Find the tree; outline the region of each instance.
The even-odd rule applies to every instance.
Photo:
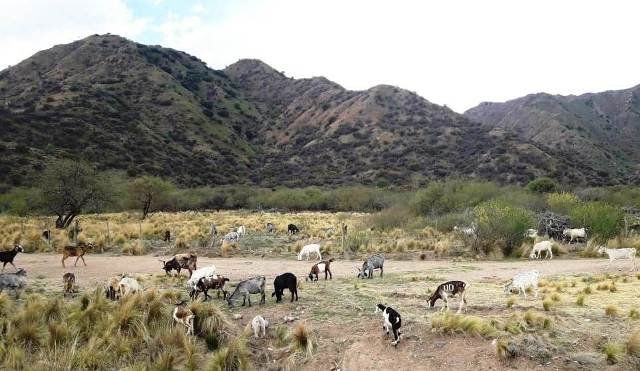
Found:
[[[161,208],[167,203],[169,196],[175,189],[175,187],[172,183],[157,177],[147,176],[143,176],[132,181],[128,188],[129,202],[129,206],[133,208],[140,208],[142,214],[141,219],[144,220],[148,214]]]
[[[107,202],[111,195],[107,179],[101,174],[84,162],[63,159],[50,162],[41,176],[37,186],[40,192],[43,211],[57,215],[55,227],[59,229],[67,228],[78,215],[86,211],[95,211],[101,208]]]

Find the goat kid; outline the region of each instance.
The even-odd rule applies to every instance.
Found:
[[[318,281],[318,277],[320,272],[324,272],[326,281],[328,276],[332,280],[332,274],[330,268],[330,264],[335,260],[332,258],[326,261],[322,261],[313,265],[309,274],[305,281]],[[313,278],[315,274],[315,279]]]
[[[84,259],[84,256],[88,250],[93,249],[94,245],[91,243],[80,242],[75,246],[68,245],[63,248],[62,265],[64,269],[65,266],[64,261],[69,257],[76,257],[76,262],[75,260],[74,266],[76,266],[79,259],[81,259],[85,267],[87,265]]]
[[[467,302],[466,299],[466,288],[470,285],[462,281],[448,281],[438,286],[427,302],[427,308],[431,308],[435,307],[435,302],[439,299],[443,300],[445,304],[441,309],[441,311],[446,309],[448,312],[449,308],[449,299],[458,295],[460,295],[459,305],[458,308],[457,313],[460,313]]]
[[[253,319],[251,323],[252,329],[253,327],[254,337],[256,338],[260,338],[260,333],[262,333],[262,336],[266,336],[266,329],[268,328],[269,324],[268,320],[264,319],[262,316],[258,315],[253,318]]]
[[[75,286],[76,278],[74,274],[69,272],[63,275],[63,296],[65,296],[68,294],[72,295]]]
[[[193,312],[189,309],[185,307],[186,299],[176,303],[172,315],[175,322],[182,325],[186,327],[187,335],[194,335],[194,316]]]
[[[318,244],[309,244],[304,246],[303,246],[298,255],[297,259],[300,261],[306,254],[307,261],[309,260],[311,252],[317,255],[318,256],[318,260],[322,260],[321,254],[320,251],[321,246]]]
[[[526,289],[530,287],[534,290],[535,298],[539,297],[538,296],[538,285],[539,273],[537,270],[530,271],[517,274],[513,279],[504,286],[504,290],[505,294],[509,295],[513,289],[518,289],[518,294],[522,293],[526,301],[527,296],[526,293]]]
[[[377,304],[375,311],[375,313],[382,312],[384,320],[383,325],[383,329],[389,336],[390,330],[393,332],[394,340],[391,345],[397,346],[400,340],[402,333],[400,332],[401,322],[401,317],[399,313],[392,308],[381,304]]]
[[[535,244],[533,247],[529,257],[531,259],[538,259],[542,257],[542,252],[546,250],[546,257],[549,259],[553,259],[552,246],[552,242],[547,240],[548,241],[543,241]]]

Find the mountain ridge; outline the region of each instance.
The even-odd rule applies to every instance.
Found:
[[[243,59],[222,70],[213,70],[196,57],[174,49],[140,44],[115,35],[97,35],[42,51],[0,73],[0,172],[7,174],[3,188],[28,184],[30,173],[41,171],[47,160],[54,158],[84,159],[102,170],[121,170],[132,176],[147,174],[168,178],[183,186],[246,184],[266,187],[287,186],[370,184],[420,184],[445,177],[467,177],[522,184],[541,176],[551,176],[564,183],[592,185],[614,184],[620,180],[604,181],[597,176],[598,169],[576,169],[570,165],[579,160],[571,151],[559,150],[532,136],[527,138],[508,125],[489,125],[459,114],[444,106],[439,106],[412,92],[390,85],[381,84],[362,91],[348,90],[322,76],[294,80],[257,59]]]

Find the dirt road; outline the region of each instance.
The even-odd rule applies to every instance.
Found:
[[[454,262],[445,260],[439,261],[418,261],[386,260],[385,265],[385,274],[413,272],[441,277],[445,279],[478,280],[501,280],[510,278],[518,271],[536,269],[540,271],[542,276],[561,274],[594,273],[604,273],[608,261],[601,259],[581,259],[569,260],[555,259],[550,261],[546,260],[530,261],[526,260],[508,261]],[[124,272],[134,274],[156,274],[163,273],[159,260],[167,257],[141,256],[117,256],[89,255],[85,257],[88,266],[83,266],[81,261],[74,267],[74,258],[69,258],[66,262],[67,267],[63,268],[60,262],[61,255],[49,254],[19,254],[16,259],[16,266],[26,269],[30,278],[37,278],[52,284],[59,284],[64,273],[69,272],[75,273],[81,286],[89,286],[103,281],[109,277]],[[241,258],[203,258],[198,259],[198,267],[214,264],[219,272],[236,280],[260,274],[272,278],[281,273],[289,271],[301,277],[308,273],[313,261],[298,261],[294,259],[279,259]],[[331,264],[334,278],[355,277],[355,267],[361,265],[361,261],[337,261]],[[614,263],[608,272],[614,272],[621,268],[625,272],[629,267],[629,262]],[[13,271],[12,267],[8,266],[6,271]]]

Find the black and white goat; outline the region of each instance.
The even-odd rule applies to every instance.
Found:
[[[24,252],[24,250],[22,246],[17,244],[10,250],[6,251],[0,251],[0,260],[3,264],[2,271],[4,271],[6,264],[10,264],[17,270],[16,266],[14,265],[13,261],[16,255],[20,252]]]
[[[382,312],[384,320],[383,325],[383,330],[389,335],[391,329],[392,333],[393,331],[394,341],[392,341],[392,345],[396,346],[400,340],[401,334],[400,330],[401,324],[401,316],[397,311],[390,307],[386,306],[382,304],[377,304],[375,311],[375,313]]]
[[[427,302],[427,308],[431,308],[435,307],[435,302],[439,299],[443,300],[445,304],[440,310],[449,310],[449,299],[452,297],[457,297],[459,294],[459,304],[458,308],[457,313],[460,313],[466,303],[466,289],[469,285],[462,281],[448,281],[438,286]]]

